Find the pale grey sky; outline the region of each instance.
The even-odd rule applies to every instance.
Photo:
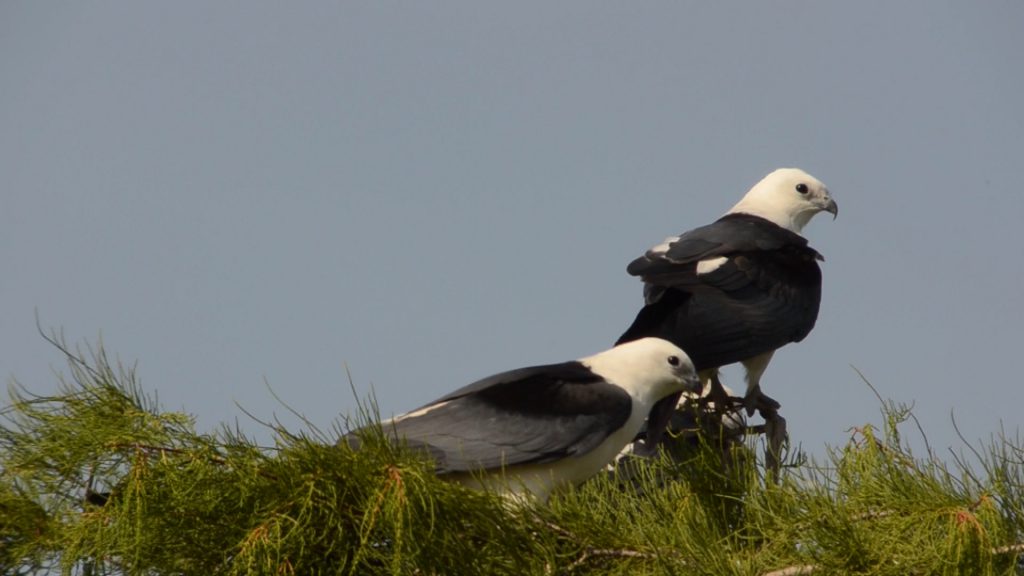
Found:
[[[1024,190],[1019,182],[1024,153],[1024,1],[928,2],[560,2],[319,2],[5,2],[0,5],[0,371],[36,392],[52,391],[63,359],[36,334],[33,315],[79,344],[102,337],[109,352],[137,366],[143,386],[168,408],[194,413],[202,431],[240,416],[242,427],[267,438],[234,404],[263,417],[284,413],[262,382],[321,428],[354,409],[344,365],[363,394],[373,387],[384,415],[405,411],[477,378],[515,367],[570,359],[609,347],[641,306],[641,284],[624,273],[626,263],[662,238],[714,220],[773,167],[800,166],[827,183],[842,208],[838,221],[820,217],[804,232],[826,258],[824,295],[818,326],[806,341],[780,350],[762,381],[766,392],[781,402],[793,437],[812,453],[844,441],[849,427],[878,421],[878,402],[849,365],[860,368],[886,398],[913,403],[934,445],[955,445],[950,411],[972,439],[1017,426],[1024,394],[1016,364],[1021,348]]]

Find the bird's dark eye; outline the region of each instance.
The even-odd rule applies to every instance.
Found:
[[[679,366],[680,364],[680,358],[677,356],[668,356],[668,363],[672,366]]]
[[[801,194],[807,194],[809,190],[808,186],[804,183],[800,183],[796,185],[796,191]]]

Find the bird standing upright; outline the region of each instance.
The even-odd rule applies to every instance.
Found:
[[[669,340],[687,352],[719,406],[726,396],[717,378],[717,368],[740,361],[746,370],[747,389],[743,401],[749,415],[758,408],[767,421],[780,405],[760,391],[760,379],[775,351],[787,343],[802,341],[812,329],[818,316],[822,279],[818,261],[824,259],[800,233],[813,216],[822,211],[837,215],[838,207],[825,184],[805,172],[794,168],[776,169],[756,184],[733,208],[715,222],[669,238],[629,264],[627,272],[644,280],[645,305],[617,343],[653,336]],[[676,395],[660,401],[651,414],[648,424],[648,443],[656,442],[680,397]]]

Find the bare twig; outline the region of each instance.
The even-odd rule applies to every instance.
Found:
[[[632,558],[653,559],[658,555],[650,553],[629,549],[609,549],[587,548],[580,557],[567,568],[570,571],[574,570],[588,561],[595,558]]]
[[[79,353],[72,352],[64,342],[63,333],[52,330],[50,334],[47,334],[42,327],[38,309],[37,307],[34,312],[37,331],[44,340],[66,356],[69,362],[80,367],[91,375],[96,378],[101,378],[101,375],[93,368],[88,363]],[[100,344],[101,349],[103,344]]]
[[[199,459],[193,450],[164,446],[158,446],[134,442],[129,443],[113,443],[108,446],[114,450],[128,448],[147,453],[156,453],[161,455],[170,454],[188,456],[194,459]],[[221,457],[213,455],[206,455],[201,459],[219,465],[227,465],[228,461]]]
[[[956,421],[953,411],[951,409],[950,414],[950,419],[956,434],[963,443],[973,454],[977,462],[984,462],[984,458],[980,453],[965,437],[961,431]],[[978,487],[984,486],[984,483],[979,480],[972,471],[970,465],[957,454],[949,447],[949,451],[952,455],[955,461],[967,477]]]
[[[779,569],[764,573],[760,576],[800,576],[812,574],[820,568],[816,565],[809,564],[807,565],[796,565]],[[1018,542],[1018,543],[992,548],[991,553],[995,555],[1020,554],[1024,553],[1024,542]]]
[[[919,420],[913,412],[910,412],[908,416],[915,424],[924,443],[927,454],[931,460],[937,460],[936,454],[934,452]]]
[[[887,510],[873,510],[851,516],[851,520],[856,521],[865,521],[889,517],[897,514],[897,511]]]
[[[673,550],[648,552],[625,548],[602,548],[586,547],[578,559],[568,566],[567,570],[571,572],[591,560],[602,558],[627,558],[654,559],[668,555],[673,556],[678,556]],[[582,541],[576,534],[554,523],[542,518],[538,515],[534,514],[532,519],[561,537],[578,544]]]
[[[815,565],[796,565],[765,573],[760,576],[801,576],[814,573],[819,568]]]
[[[992,550],[992,554],[996,555],[1015,554],[1024,553],[1024,542],[1014,543],[1016,544],[1007,545],[995,548]]]
[[[876,397],[880,404],[884,405],[885,401],[882,397],[878,391],[870,382],[862,372],[856,367],[851,364],[850,366],[857,374],[864,384],[866,384]]]
[[[564,538],[575,541],[579,540],[572,532],[557,525],[538,516],[535,516],[535,520],[539,522],[552,531]]]

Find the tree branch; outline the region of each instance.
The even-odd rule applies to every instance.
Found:
[[[587,548],[580,557],[569,566],[567,570],[572,571],[579,567],[588,561],[595,558],[633,558],[652,559],[658,556],[655,554],[629,549],[607,549]]]
[[[760,576],[801,576],[814,573],[819,568],[815,565],[798,565],[796,566],[792,566],[769,572],[763,574]]]

